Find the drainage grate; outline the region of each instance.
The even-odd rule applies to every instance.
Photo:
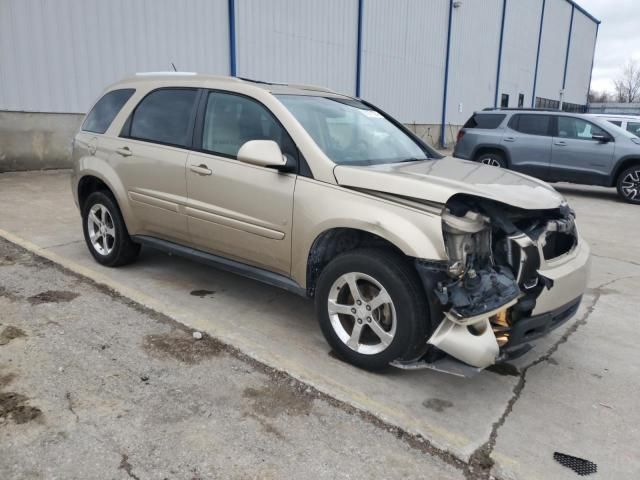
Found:
[[[564,466],[571,469],[579,475],[584,476],[597,472],[597,465],[594,463],[585,459],[557,452],[554,452],[553,456],[555,460]]]

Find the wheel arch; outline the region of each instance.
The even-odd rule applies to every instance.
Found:
[[[86,164],[81,171],[75,187],[74,192],[78,201],[78,205],[81,211],[84,203],[90,194],[96,191],[108,191],[113,196],[126,224],[128,230],[132,234],[138,230],[135,218],[127,201],[127,191],[121,181],[113,171],[111,175],[105,173],[99,168],[92,168]]]
[[[613,172],[609,180],[609,186],[616,187],[619,175],[626,169],[634,165],[640,165],[640,156],[633,155],[631,156],[627,156],[620,159],[614,168]]]
[[[317,280],[321,273],[333,258],[346,252],[364,248],[376,248],[393,252],[408,259],[412,258],[396,243],[388,238],[364,229],[351,227],[333,227],[325,230],[315,237],[308,252],[306,268],[306,288],[308,297],[314,297]]]
[[[497,144],[482,144],[475,147],[472,153],[471,159],[476,162],[478,157],[486,153],[497,152],[503,155],[507,164],[507,168],[511,166],[511,159],[508,150],[501,145]]]

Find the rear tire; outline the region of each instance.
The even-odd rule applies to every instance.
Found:
[[[634,165],[622,171],[618,177],[616,186],[618,194],[624,201],[633,204],[640,204],[640,164]]]
[[[507,168],[507,163],[503,154],[499,152],[488,152],[480,155],[476,158],[476,161],[483,164],[503,168]]]
[[[90,252],[97,262],[107,267],[116,267],[132,263],[137,257],[140,250],[140,245],[133,242],[129,235],[118,205],[110,192],[98,191],[89,195],[82,207],[82,217],[84,237]]]
[[[374,371],[385,369],[393,360],[412,360],[423,351],[430,329],[429,312],[424,291],[417,274],[406,259],[390,251],[375,249],[364,249],[347,252],[336,257],[324,268],[318,280],[315,298],[316,312],[323,334],[335,353],[350,363],[361,368]],[[357,294],[353,295],[354,281]]]

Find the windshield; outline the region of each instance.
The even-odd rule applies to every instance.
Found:
[[[428,150],[417,143],[399,128],[381,114],[359,101],[345,98],[291,95],[275,95],[296,118],[309,134],[321,150],[335,163],[345,165],[369,165],[417,160],[425,160],[431,157]]]

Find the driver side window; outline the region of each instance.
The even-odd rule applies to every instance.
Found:
[[[608,136],[608,134],[601,128],[589,122],[578,118],[572,117],[558,116],[558,137],[570,139],[591,140],[593,135],[599,135]]]
[[[282,126],[278,123],[270,112],[260,103],[247,97],[231,93],[217,92],[209,92],[204,117],[202,140],[202,149],[208,152],[236,159],[240,147],[245,143],[251,140],[272,140],[278,143],[282,152],[295,158],[297,150],[289,136]]]

